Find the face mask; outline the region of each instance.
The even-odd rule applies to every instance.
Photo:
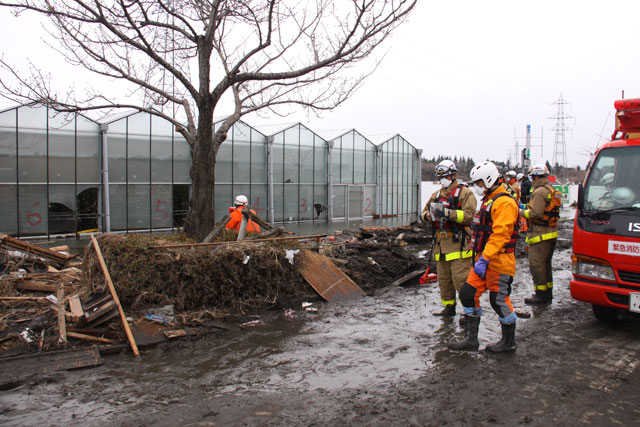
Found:
[[[447,178],[441,178],[439,181],[443,189],[448,187],[448,186],[452,184],[452,181]]]
[[[486,189],[477,185],[474,185],[472,188],[475,194],[476,194],[481,197],[484,197],[486,190]]]

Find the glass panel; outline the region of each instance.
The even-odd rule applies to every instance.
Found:
[[[19,108],[13,108],[6,111],[0,113],[0,128],[7,128],[15,130],[16,126],[16,114]]]
[[[239,121],[234,124],[233,128],[233,140],[236,142],[240,141],[246,143],[250,142],[251,138],[251,128],[246,124],[240,121]]]
[[[353,166],[354,170],[354,183],[359,184],[365,184],[365,151],[355,151],[354,154]]]
[[[376,199],[377,201],[376,192],[376,186],[364,186],[364,212],[365,216],[371,216],[377,214],[377,206]]]
[[[354,153],[352,149],[343,149],[341,159],[341,183],[353,183],[353,165],[354,167],[353,157]]]
[[[342,150],[338,148],[338,149],[334,148],[332,151],[332,166],[333,182],[337,184],[341,182],[342,179],[341,174],[341,162]]]
[[[637,166],[640,162],[640,147],[636,146],[603,149],[598,155],[590,172],[584,188],[585,200],[585,210],[605,210],[617,208],[640,208],[640,182],[637,178]]]
[[[333,185],[333,214],[334,218],[342,218],[346,217],[346,194],[347,186],[343,185]]]
[[[274,196],[273,194],[274,202],[274,222],[280,222],[284,221],[283,198],[283,184],[278,184],[274,186]]]
[[[354,137],[354,149],[357,150],[364,150],[366,149],[366,145],[367,143],[364,137],[360,134],[356,132],[353,133]]]
[[[9,122],[13,119],[13,125],[9,127],[0,127],[0,182],[16,183],[17,177],[16,139],[15,120],[15,110],[11,110],[0,115],[0,118],[9,118]]]
[[[312,220],[315,216],[313,204],[313,185],[300,185],[300,194],[299,198],[300,202],[298,210],[298,216],[300,220]]]
[[[149,135],[136,135],[131,133],[131,127],[130,125],[127,151],[128,162],[127,167],[128,179],[129,183],[150,183],[150,144]]]
[[[101,182],[100,174],[101,170],[100,134],[78,133],[77,138],[77,178],[78,182],[95,183]],[[124,177],[124,173],[121,173],[121,179]]]
[[[273,159],[273,177],[274,183],[282,183],[284,180],[284,150],[282,145],[273,143],[272,147]]]
[[[284,189],[285,193],[283,198],[284,200],[284,213],[285,221],[291,221],[298,220],[300,211],[300,210],[304,209],[301,206],[303,202],[300,198],[299,191],[299,184],[285,184]]]
[[[150,189],[148,184],[128,185],[128,229],[146,229],[150,228]]]
[[[127,117],[128,125],[128,133],[130,138],[134,135],[140,137],[148,139],[151,132],[151,116],[147,113],[136,113],[131,115]]]
[[[75,185],[71,184],[69,185],[49,185],[49,233],[53,234],[76,233],[75,194]]]
[[[170,184],[164,184],[160,185],[151,185],[152,197],[152,228],[169,228],[173,226],[173,220],[172,216],[173,210],[173,204],[172,189]]]
[[[299,126],[299,131],[300,145],[303,146],[313,147],[316,136],[315,134],[305,127],[301,126]]]
[[[181,183],[185,184],[191,182],[190,175],[191,159],[190,148],[187,142],[180,134],[176,134],[174,142],[174,183]]]
[[[314,185],[313,208],[313,216],[316,221],[326,221],[328,217],[327,198],[327,185]]]
[[[376,152],[369,149],[366,153],[366,183],[376,183],[377,177],[377,159]]]
[[[40,235],[47,234],[48,215],[47,202],[47,185],[20,185],[19,188],[20,197],[19,210],[20,233],[22,236],[31,235]]]
[[[20,182],[38,182],[43,183],[47,181],[47,164],[46,160],[47,150],[46,132],[44,129],[38,130],[24,130],[20,127],[20,132],[18,137],[19,157],[18,168],[20,176],[19,178]]]
[[[314,159],[314,164],[313,168],[314,174],[314,182],[317,184],[322,183],[326,184],[328,182],[327,159],[327,148],[323,145],[314,149],[315,154]]]
[[[77,132],[83,132],[90,133],[96,135],[100,133],[100,126],[95,122],[79,114],[76,117],[76,128]]]
[[[18,211],[17,200],[16,185],[0,185],[0,233],[12,234],[16,234],[18,230],[17,221]]]
[[[345,149],[352,150],[354,147],[354,133],[353,131],[343,135],[340,139],[341,139],[342,148]]]
[[[284,183],[300,183],[299,170],[299,148],[297,144],[297,140],[294,141],[293,138],[288,138],[285,147],[284,172]],[[297,132],[295,135],[297,136]]]
[[[230,183],[233,181],[232,174],[232,170],[233,166],[232,161],[232,151],[233,141],[229,139],[223,142],[218,151],[216,159],[215,172],[215,178],[216,182]]]
[[[267,162],[267,145],[264,143],[258,143],[254,142],[251,146],[251,183],[267,183],[268,179]]]
[[[251,207],[255,210],[257,215],[266,221],[268,217],[268,198],[267,194],[268,190],[268,186],[265,184],[251,184],[251,195],[247,197],[249,197]]]
[[[18,116],[19,122],[17,127],[21,130],[40,130],[44,131],[47,127],[47,108],[40,106],[21,106],[18,110]]]
[[[229,214],[229,207],[233,206],[233,204],[235,197],[232,193],[232,184],[221,184],[215,183],[214,201],[214,205],[215,219],[217,221],[225,215]]]
[[[152,182],[159,183],[170,183],[172,180],[172,136],[158,136],[154,135],[151,148],[152,150],[152,160],[151,164],[152,172]]]
[[[127,168],[126,157],[126,138],[125,134],[109,132],[107,136],[108,169],[109,175],[109,181],[112,183],[122,183],[126,182],[126,172]]]
[[[75,137],[74,133],[50,130],[49,135],[49,181],[60,183],[75,183]]]
[[[123,184],[109,184],[110,217],[111,231],[122,231],[127,229],[127,216],[126,193],[127,187]]]
[[[348,202],[349,210],[349,218],[363,218],[364,202],[364,192],[362,186],[349,186],[349,204]]]
[[[314,177],[314,151],[313,147],[303,146],[300,149],[300,179],[301,183],[305,183],[309,184],[313,183]]]
[[[253,160],[251,157],[251,148],[249,143],[235,140],[233,147],[233,183],[250,183],[252,178],[252,172],[251,163]]]
[[[169,121],[163,118],[155,116],[150,116],[151,122],[151,133],[153,137],[161,137],[168,138],[172,137],[173,133],[173,124]]]

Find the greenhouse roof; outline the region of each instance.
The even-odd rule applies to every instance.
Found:
[[[346,134],[355,131],[356,133],[355,129],[351,128],[352,129],[345,129],[327,130],[317,131],[316,133],[320,136],[327,141],[330,141],[338,138]]]
[[[302,125],[298,122],[296,123],[288,123],[274,124],[270,124],[255,126],[253,127],[265,135],[274,135],[278,133],[282,132],[297,125]]]

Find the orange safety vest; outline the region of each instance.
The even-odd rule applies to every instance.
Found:
[[[234,209],[230,214],[230,220],[227,222],[226,227],[228,229],[233,229],[239,232],[243,216],[241,211],[245,206],[240,206]],[[259,233],[260,229],[259,225],[254,222],[253,220],[249,220],[247,226],[247,232],[255,232]],[[249,210],[252,214],[257,215],[254,210]]]
[[[551,192],[547,196],[546,204],[544,212],[542,219],[531,220],[533,224],[542,226],[553,227],[557,226],[559,220],[560,214],[560,208],[562,204],[562,194],[553,187],[548,184],[544,186]]]

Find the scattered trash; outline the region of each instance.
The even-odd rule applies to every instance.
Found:
[[[159,315],[153,314],[146,314],[145,317],[147,320],[169,326],[171,322],[164,317]]]
[[[21,337],[28,343],[34,342],[33,341],[33,337],[32,339],[31,332],[32,332],[29,328],[25,328],[20,334]]]
[[[367,261],[372,265],[377,265],[378,263],[371,257],[367,257]]]
[[[283,313],[286,319],[292,320],[297,318],[297,315],[293,309],[286,309]]]
[[[254,320],[252,321],[246,322],[241,324],[240,326],[242,327],[251,326],[257,326],[265,323],[261,320]]]
[[[311,302],[302,302],[301,306],[303,307],[301,308],[304,308],[312,306],[314,304]]]
[[[56,296],[52,294],[45,297],[45,298],[53,304],[56,305],[58,304],[58,300]]]
[[[248,262],[250,258],[250,255],[246,255],[244,258],[243,263],[244,264],[246,265]],[[291,261],[290,261],[291,263],[293,262]]]
[[[306,307],[305,310],[309,312],[318,312],[318,308],[316,307]]]
[[[425,255],[430,251],[428,250],[423,250],[418,253],[418,257],[419,259],[423,259],[427,256]]]
[[[286,250],[286,258],[293,266],[294,262],[294,256],[298,254],[301,251],[298,249],[288,249],[290,250]]]
[[[520,318],[530,318],[532,315],[530,311],[525,310],[516,308],[515,311],[517,317]]]

